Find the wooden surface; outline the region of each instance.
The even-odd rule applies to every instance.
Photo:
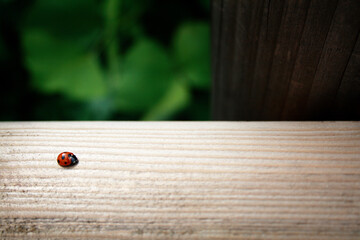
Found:
[[[118,238],[131,239],[360,239],[360,122],[266,122],[55,122],[25,122],[13,123],[1,122],[0,130],[0,239],[18,238],[75,239],[83,238],[98,239]],[[73,151],[81,161],[75,168],[67,169],[57,166],[56,157],[61,151]]]
[[[360,0],[329,0],[325,2],[321,0],[291,0],[287,1],[279,0],[212,0],[212,55],[213,85],[212,94],[213,120],[350,120],[360,120],[360,105],[355,103],[360,103]]]

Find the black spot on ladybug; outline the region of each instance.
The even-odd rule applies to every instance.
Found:
[[[63,161],[65,158],[65,154],[63,154],[62,157]]]
[[[67,162],[64,162],[64,164],[67,164]]]
[[[71,157],[71,154],[68,154],[68,157]]]
[[[57,160],[58,163],[61,163],[59,162],[61,161]]]

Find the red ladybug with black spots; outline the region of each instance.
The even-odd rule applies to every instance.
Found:
[[[68,167],[76,165],[79,162],[77,158],[73,153],[69,152],[63,152],[58,155],[57,160],[58,164],[63,167]]]

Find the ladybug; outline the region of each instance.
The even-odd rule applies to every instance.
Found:
[[[58,164],[63,167],[68,167],[76,165],[79,162],[77,158],[73,153],[69,152],[63,152],[58,155],[57,160]]]

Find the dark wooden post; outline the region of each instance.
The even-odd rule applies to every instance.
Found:
[[[213,86],[212,99],[214,120],[360,120],[360,0],[212,0],[212,52]]]

